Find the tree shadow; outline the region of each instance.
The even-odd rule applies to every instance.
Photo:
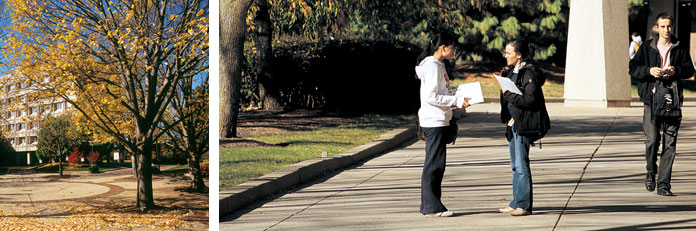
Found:
[[[696,225],[689,226],[671,227],[663,227],[661,226],[672,225],[690,223],[696,221],[696,219],[681,219],[683,220],[670,221],[636,225],[616,227],[612,228],[600,229],[595,229],[595,231],[642,231],[663,230],[696,230]]]

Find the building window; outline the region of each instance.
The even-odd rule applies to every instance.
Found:
[[[16,113],[15,111],[11,111],[10,114],[10,118],[11,118],[15,117]]]
[[[15,125],[14,124],[10,124],[9,126],[9,130],[12,131],[16,130],[15,129]]]
[[[54,111],[58,111],[63,110],[63,104],[62,102],[60,103],[55,103],[53,107],[54,107]]]
[[[19,139],[18,137],[18,144],[21,145],[25,143],[25,138],[24,137],[20,137]]]
[[[10,144],[13,145],[15,144],[15,139],[10,138],[12,139],[10,139]]]
[[[20,113],[21,116],[26,116],[26,114],[27,114],[25,110],[21,110]]]
[[[43,77],[42,80],[42,82],[49,82],[49,77]]]
[[[26,123],[19,123],[19,130],[25,130],[26,128]]]
[[[37,136],[31,136],[30,138],[31,144],[35,144],[39,141],[38,140]]]

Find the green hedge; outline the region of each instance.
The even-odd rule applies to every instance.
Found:
[[[282,103],[289,108],[304,108],[353,113],[394,113],[413,112],[419,107],[418,98],[419,81],[415,77],[416,58],[421,49],[416,46],[405,42],[369,41],[327,41],[322,43],[310,42],[296,42],[289,45],[278,45],[274,47],[274,57],[271,65],[273,69],[274,83],[279,89]],[[243,95],[245,100],[245,104],[254,103],[256,89],[254,75],[252,66],[256,64],[247,56]]]

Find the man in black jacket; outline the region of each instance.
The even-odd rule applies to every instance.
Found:
[[[656,186],[655,177],[657,173],[657,194],[664,196],[672,196],[670,181],[673,163],[676,152],[677,135],[681,121],[681,115],[668,117],[655,116],[653,110],[653,95],[656,82],[668,82],[673,81],[677,83],[679,103],[683,101],[683,91],[681,79],[690,78],[695,73],[688,49],[688,44],[682,45],[672,33],[673,17],[666,13],[660,13],[656,18],[657,38],[647,40],[629,64],[629,75],[638,82],[638,92],[641,99],[644,103],[643,129],[646,137],[646,168],[647,172],[645,184],[648,191],[654,191]],[[660,160],[659,170],[656,164],[657,158],[657,152],[660,145],[660,129],[664,136],[663,151]]]

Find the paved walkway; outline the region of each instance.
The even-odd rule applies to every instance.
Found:
[[[420,177],[424,155],[424,141],[414,141],[356,167],[334,174],[271,200],[257,203],[246,210],[226,217],[220,224],[220,230],[496,230],[519,228],[523,230],[678,230],[696,229],[696,129],[696,103],[687,103],[680,133],[672,180],[672,190],[676,196],[664,197],[646,191],[643,184],[645,171],[643,134],[641,129],[642,104],[635,104],[630,108],[607,109],[567,108],[555,103],[548,104],[553,128],[543,140],[543,149],[532,147],[530,156],[534,188],[534,216],[514,217],[498,213],[497,209],[506,206],[511,197],[511,174],[507,144],[504,135],[504,127],[499,122],[499,106],[492,104],[471,106],[468,117],[461,121],[457,144],[448,148],[447,167],[443,183],[443,202],[456,216],[448,218],[427,218],[418,213],[420,198]]]
[[[136,212],[135,201],[137,197],[137,183],[131,168],[92,174],[85,171],[64,171],[64,177],[59,177],[57,173],[34,173],[21,171],[0,175],[0,230],[109,230],[208,230],[208,194],[190,193],[181,190],[189,185],[189,176],[153,175],[153,194],[156,205],[163,206],[163,209],[147,213]],[[162,165],[162,170],[176,166]]]

